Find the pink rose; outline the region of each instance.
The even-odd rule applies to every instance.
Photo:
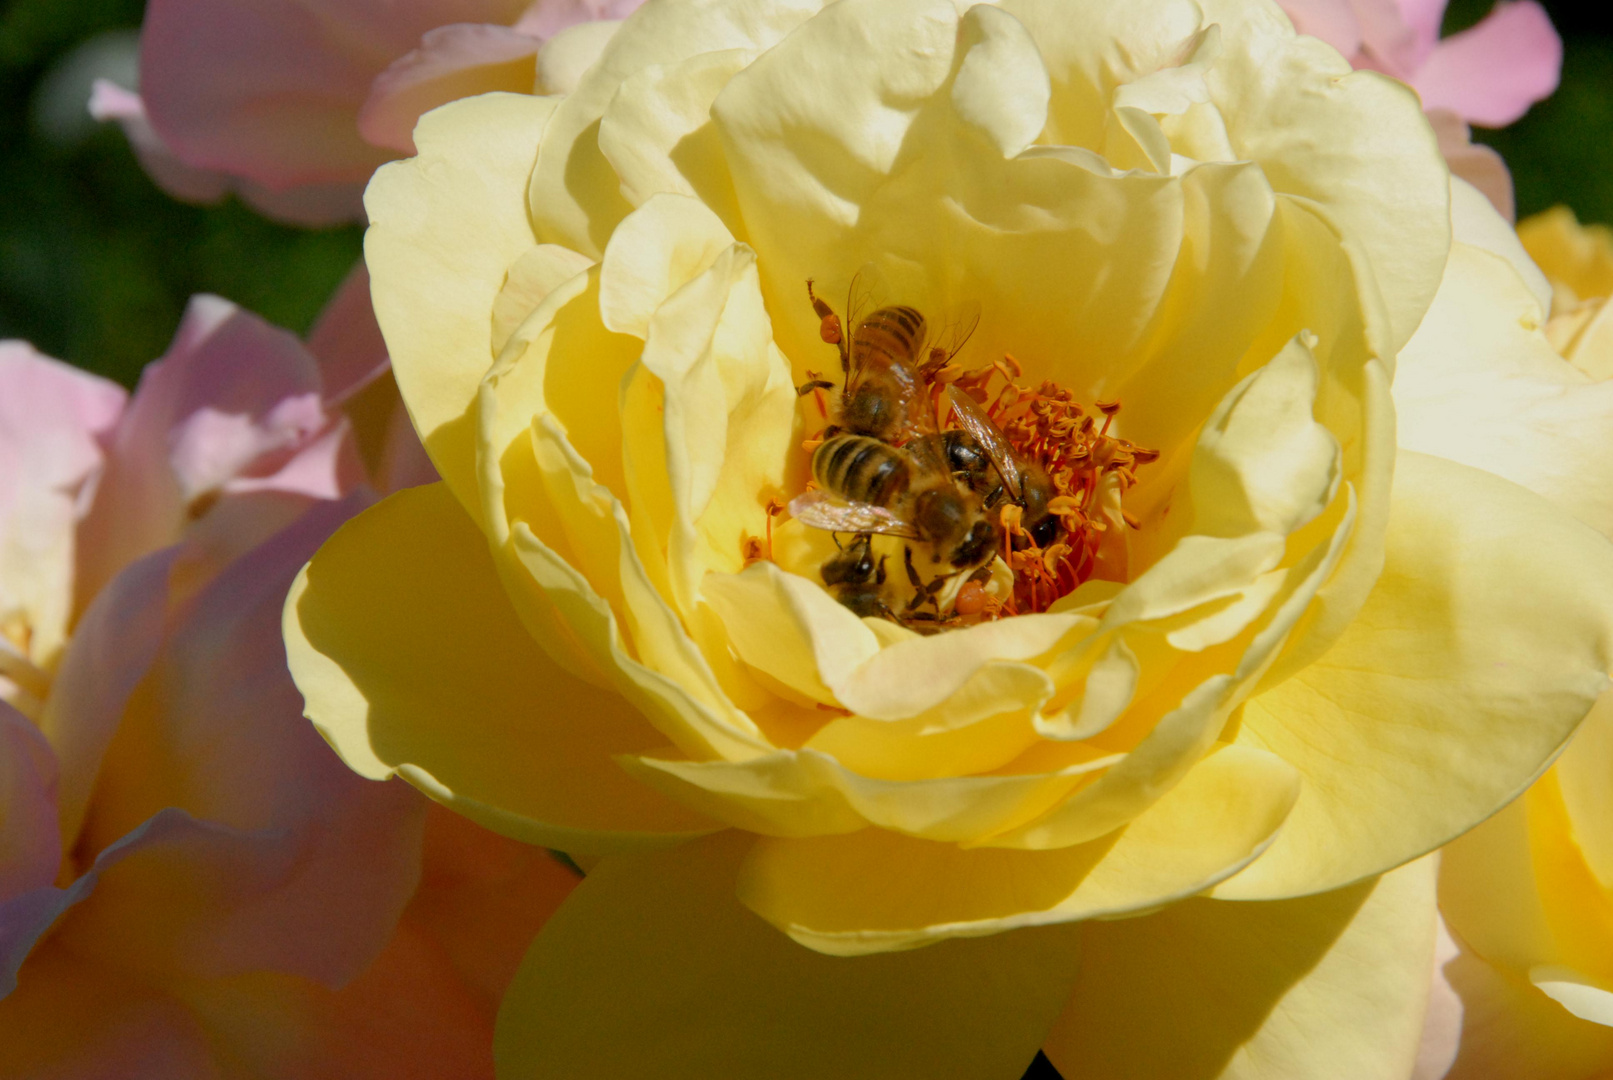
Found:
[[[412,129],[420,114],[450,100],[496,90],[530,93],[564,90],[598,49],[610,28],[562,32],[597,21],[621,19],[642,0],[333,0],[316,8],[286,0],[254,0],[224,4],[201,0],[152,0],[147,7],[141,48],[141,95],[102,83],[90,105],[97,118],[120,121],[152,178],[174,196],[194,201],[213,201],[232,189],[264,214],[302,225],[361,218],[361,188],[378,164],[413,152]]]
[[[294,337],[215,297],[195,299],[167,356],[147,369],[134,396],[14,342],[0,343],[0,1000],[0,1076],[216,1076],[245,1061],[266,1076],[489,1077],[495,1006],[528,941],[576,879],[548,856],[432,811],[407,787],[358,779],[309,728],[286,670],[279,623],[283,596],[296,570],[345,519],[371,501],[344,406],[388,388],[364,362],[362,318],[326,317],[322,363]]]

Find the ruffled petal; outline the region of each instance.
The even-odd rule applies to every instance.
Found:
[[[475,395],[493,360],[489,315],[512,264],[534,244],[521,197],[539,139],[555,106],[554,100],[514,94],[491,94],[451,103],[427,115],[414,133],[420,156],[378,171],[366,194],[366,206],[372,223],[365,240],[376,316],[389,344],[397,384],[434,465],[474,518],[481,514],[475,479]]]

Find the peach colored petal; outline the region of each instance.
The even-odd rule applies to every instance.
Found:
[[[386,945],[414,881],[413,844],[393,848],[403,888],[358,869],[345,871],[329,864],[358,858],[368,845],[386,841],[385,823],[359,821],[323,843],[319,828],[242,830],[199,819],[179,809],[164,809],[101,853],[76,888],[91,880],[90,890],[57,924],[50,939],[82,956],[92,956],[160,979],[217,978],[262,971],[296,974],[336,988],[359,974]]]
[[[1470,127],[1458,114],[1446,109],[1432,109],[1427,114],[1438,140],[1440,151],[1455,176],[1466,181],[1480,191],[1502,217],[1509,223],[1515,222],[1516,216],[1513,181],[1505,162],[1497,152],[1485,145],[1472,142]]]
[[[1559,82],[1563,45],[1544,9],[1531,0],[1502,3],[1478,25],[1439,42],[1410,80],[1428,109],[1450,109],[1479,126],[1500,127],[1519,119],[1533,103],[1553,93]]]
[[[286,671],[278,621],[285,591],[299,567],[360,502],[319,502],[293,525],[238,560],[180,608],[146,677],[130,699],[104,762],[79,848],[90,852],[171,813],[184,812],[197,822],[194,829],[172,833],[170,854],[145,857],[138,872],[128,869],[103,881],[100,892],[123,890],[115,913],[99,894],[92,905],[99,948],[210,975],[233,963],[298,972],[334,985],[356,973],[380,949],[416,884],[423,803],[406,786],[369,783],[347,770],[301,716],[301,702]],[[221,864],[230,866],[230,891],[186,920],[162,908],[179,872],[212,882]],[[261,892],[240,912],[224,913],[242,889]],[[143,918],[163,931],[145,930],[143,944],[132,944]],[[140,885],[119,884],[134,875]],[[253,875],[269,875],[252,887]]]
[[[577,874],[544,849],[510,840],[476,825],[464,817],[432,803],[427,812],[422,882],[404,918],[434,936],[459,974],[492,1016],[533,937],[581,880]]]
[[[492,91],[533,93],[538,39],[502,26],[463,24],[439,27],[425,33],[418,47],[393,62],[376,78],[357,118],[358,132],[372,145],[414,155],[413,129],[421,114],[450,101]]]
[[[6,1080],[137,1080],[180,1078],[184,1080],[222,1080],[223,1074],[208,1047],[207,1036],[192,1014],[175,998],[109,966],[47,946],[30,959],[22,974],[20,988],[0,1005],[0,1078]]]
[[[298,977],[268,972],[190,984],[178,990],[227,1060],[252,1062],[254,1077],[299,1080],[493,1080],[491,1016],[458,978],[440,949],[429,936],[405,922],[376,962],[337,992]]]
[[[57,757],[59,771],[57,794],[63,850],[74,847],[107,746],[113,737],[129,697],[150,666],[160,645],[170,580],[178,549],[165,549],[132,564],[98,595],[84,614],[56,673],[53,688],[39,722]]]

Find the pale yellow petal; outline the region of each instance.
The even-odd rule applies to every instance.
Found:
[[[1541,331],[1543,312],[1511,265],[1485,251],[1459,244],[1453,247],[1443,286],[1423,326],[1403,352],[1394,387],[1401,447],[1448,458],[1506,477],[1545,496],[1603,534],[1613,537],[1613,382],[1596,383],[1557,354]]]
[[[600,122],[620,86],[653,65],[674,64],[705,53],[736,49],[760,51],[769,47],[819,8],[818,0],[742,0],[738,2],[689,5],[648,4],[636,11],[603,49],[598,59],[560,106],[537,157],[528,195],[533,221],[540,240],[562,244],[596,258],[601,255],[616,225],[633,207],[620,193],[618,177],[600,149]]]
[[[317,728],[354,770],[375,780],[399,773],[433,797],[490,828],[531,843],[585,851],[618,850],[644,844],[675,842],[715,827],[628,777],[610,758],[659,744],[660,738],[624,700],[575,678],[551,660],[524,632],[499,583],[483,536],[442,484],[402,491],[353,519],[332,537],[299,576],[287,600],[285,626],[289,664]]]
[[[1326,656],[1246,704],[1237,740],[1272,751],[1299,769],[1306,782],[1298,805],[1273,847],[1248,870],[1218,888],[1217,895],[1249,899],[1291,896],[1340,886],[1423,854],[1470,828],[1529,785],[1589,710],[1613,669],[1613,545],[1536,496],[1492,475],[1436,458],[1403,452],[1397,464],[1384,573],[1360,614]]]
[[[663,1080],[766,1077],[781,1080],[926,1080],[949,1075],[981,1080],[1019,1080],[1068,994],[1080,963],[1072,927],[1031,930],[922,950],[853,958],[822,956],[791,941],[741,907],[733,897],[734,868],[745,852],[745,838],[728,835],[657,855],[605,860],[589,874],[536,938],[502,1006],[494,1051],[503,1080],[654,1077]]]
[[[709,112],[713,101],[730,79],[756,58],[756,50],[738,48],[697,54],[677,62],[651,65],[627,78],[612,97],[601,120],[598,135],[599,148],[620,179],[621,193],[632,206],[642,206],[658,192],[693,196],[736,229],[741,221],[721,142]]]
[[[733,244],[733,237],[717,216],[696,198],[664,194],[653,196],[623,220],[612,235],[602,262],[599,303],[603,325],[611,331],[647,338],[655,312],[674,293],[713,265],[719,255]]]
[[[1569,746],[1554,766],[1575,842],[1602,888],[1613,892],[1613,784],[1608,781],[1613,775],[1613,695],[1604,694],[1579,728]]]
[[[1018,928],[1135,912],[1198,893],[1244,865],[1264,848],[1287,814],[1299,789],[1294,771],[1274,756],[1227,746],[1202,760],[1185,779],[1120,831],[1091,843],[1047,851],[960,848],[871,829],[845,836],[759,840],[740,875],[739,896],[753,910],[815,950],[848,955],[914,947],[948,938],[993,934]]]
[[[1536,301],[1542,313],[1550,312],[1552,304],[1552,288],[1545,275],[1533,262],[1512,225],[1496,211],[1487,197],[1461,178],[1453,176],[1451,180],[1453,242],[1479,248],[1502,258],[1510,264]]]
[[[1410,1073],[1417,1052],[1434,945],[1433,866],[1423,861],[1372,881],[1304,899],[1257,903],[1194,899],[1142,918],[1085,924],[1082,979],[1043,1048],[1064,1077],[1110,1080],[1404,1080]]]
[[[542,133],[556,105],[553,99],[498,92],[453,102],[423,116],[414,134],[419,156],[381,167],[365,194],[370,226],[366,239],[366,261],[372,277],[372,298],[401,394],[437,470],[473,516],[481,513],[474,476],[475,398],[480,381],[493,362],[490,318],[508,268],[535,243],[522,196]]]

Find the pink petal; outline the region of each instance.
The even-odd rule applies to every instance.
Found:
[[[322,434],[331,422],[322,406],[323,390],[319,366],[295,337],[216,297],[194,297],[167,356],[147,368],[110,452],[105,477],[80,533],[79,580],[83,589],[94,591],[134,558],[175,542],[193,513],[239,476],[271,476]]]
[[[439,27],[425,33],[418,47],[392,63],[376,79],[357,119],[358,131],[370,143],[409,154],[416,152],[411,134],[421,114],[453,100],[494,91],[532,93],[535,82],[535,60],[540,41],[502,26],[466,24]]]
[[[307,349],[316,357],[321,368],[327,406],[344,403],[390,369],[388,353],[370,301],[370,280],[365,263],[361,260],[354,266],[319,316],[308,336]]]
[[[235,561],[182,606],[105,759],[82,844],[87,850],[181,810],[192,826],[166,825],[165,855],[144,859],[136,886],[116,886],[117,903],[104,902],[114,878],[105,877],[92,908],[74,916],[80,947],[114,951],[130,963],[209,976],[260,968],[295,973],[335,986],[353,976],[382,948],[417,881],[423,802],[407,785],[369,782],[350,772],[302,717],[302,701],[286,670],[279,625],[284,596],[297,570],[364,499],[317,503],[296,522]],[[196,896],[196,906],[162,915],[178,894]],[[163,924],[140,929],[143,919]]]
[[[30,665],[52,662],[63,640],[72,605],[74,531],[103,460],[103,444],[122,412],[126,396],[121,387],[43,356],[22,341],[0,341],[0,625],[8,624],[32,640],[0,643],[0,688],[9,680],[24,694],[43,693],[44,686],[29,678]]]
[[[366,481],[365,470],[354,443],[350,424],[343,418],[327,427],[323,433],[305,444],[275,471],[263,476],[246,476],[227,481],[221,489],[227,494],[236,495],[268,491],[276,491],[297,494],[316,499],[337,499]]]
[[[35,888],[49,885],[56,878],[62,852],[55,797],[56,762],[48,742],[26,717],[0,701],[0,903]]]
[[[1500,127],[1517,120],[1533,103],[1551,94],[1559,83],[1563,46],[1544,9],[1532,0],[1500,3],[1480,24],[1440,42],[1410,82],[1421,95],[1426,109],[1446,108],[1479,126]]]
[[[513,26],[516,31],[542,39],[546,39],[571,26],[590,21],[624,19],[640,6],[644,0],[535,0]],[[1301,3],[1322,2],[1326,0],[1300,0]]]
[[[230,178],[219,172],[187,166],[175,156],[150,125],[142,99],[139,95],[105,79],[97,79],[93,84],[89,107],[90,115],[100,121],[115,121],[119,124],[145,171],[165,192],[179,200],[192,203],[209,204],[221,200],[231,189]]]
[[[119,122],[144,170],[161,189],[181,201],[202,204],[216,203],[232,192],[263,214],[278,221],[309,227],[319,227],[362,218],[362,183],[305,184],[281,192],[219,171],[192,167],[182,162],[151,126],[141,97],[102,78],[94,83],[88,111],[98,120]]]
[[[1422,57],[1420,43],[1413,28],[1406,23],[1397,0],[1351,0],[1362,29],[1362,49],[1377,61],[1373,67],[1402,79],[1413,70]]]
[[[1420,64],[1434,47],[1440,38],[1445,11],[1449,0],[1397,0],[1402,18],[1413,33],[1417,49],[1416,63]]]
[[[167,145],[188,165],[225,171],[277,191],[308,183],[363,183],[376,166],[393,156],[362,141],[354,122],[376,76],[434,27],[461,22],[512,23],[524,6],[514,0],[346,0],[317,5],[281,0],[151,0],[146,9],[141,56],[142,89],[151,123]]]
[[[1362,42],[1362,31],[1350,0],[1279,0],[1280,5],[1288,15],[1298,31],[1322,39],[1348,58],[1359,50]]]

